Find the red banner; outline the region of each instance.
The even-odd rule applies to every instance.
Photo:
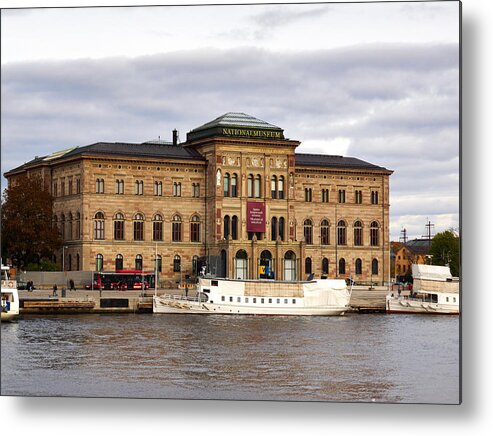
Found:
[[[247,232],[265,232],[265,203],[257,202],[247,202]]]

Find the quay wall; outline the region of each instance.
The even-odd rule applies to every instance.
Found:
[[[152,302],[153,290],[141,291],[94,291],[82,289],[75,291],[66,290],[63,297],[60,287],[56,297],[51,290],[19,291],[20,305],[21,314],[86,313],[147,313],[152,312]],[[385,312],[385,297],[388,291],[386,287],[375,287],[371,289],[367,287],[355,287],[352,291],[350,303],[350,312],[364,313],[369,312]],[[164,293],[176,295],[185,295],[185,290],[181,289],[165,290],[161,289],[157,291],[157,295]],[[188,296],[195,296],[195,290],[188,290]]]

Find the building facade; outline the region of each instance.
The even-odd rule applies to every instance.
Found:
[[[117,143],[98,143],[66,150],[33,160],[4,174],[11,184],[22,174],[38,174],[54,195],[54,225],[58,226],[65,244],[54,259],[67,270],[75,270],[158,269],[160,285],[171,287],[191,276],[196,276],[204,265],[208,273],[231,278],[271,278],[279,280],[304,279],[311,274],[317,277],[352,277],[359,282],[383,283],[390,280],[389,204],[389,178],[393,171],[352,157],[295,153],[301,142],[285,138],[281,128],[241,113],[228,113],[189,132],[186,142],[178,144],[176,132],[171,143],[156,141],[139,144]]]

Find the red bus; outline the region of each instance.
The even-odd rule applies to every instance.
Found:
[[[93,283],[85,286],[86,289],[102,290],[138,290],[154,288],[155,284],[155,272],[146,272],[139,270],[118,270],[114,272],[96,272],[93,276]]]

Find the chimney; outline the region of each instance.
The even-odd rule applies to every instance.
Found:
[[[177,145],[178,143],[178,132],[175,128],[173,131],[173,145]]]

